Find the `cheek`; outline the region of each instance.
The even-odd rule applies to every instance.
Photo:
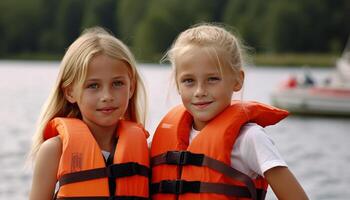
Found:
[[[128,101],[132,98],[133,94],[132,89],[130,87],[126,87],[121,90],[116,91],[116,92],[115,96],[116,94],[117,99],[123,99],[123,101]]]
[[[189,96],[190,94],[191,93],[189,88],[186,88],[182,86],[179,86],[178,89],[179,95],[180,93],[181,98],[185,98]]]

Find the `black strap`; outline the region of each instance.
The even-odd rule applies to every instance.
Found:
[[[135,162],[130,162],[128,163],[114,164],[107,167],[94,169],[75,172],[63,175],[59,180],[59,182],[60,186],[71,183],[84,181],[94,179],[102,178],[107,177],[114,178],[118,178],[136,175],[139,175],[147,177],[149,176],[149,168],[143,165],[139,164]]]
[[[250,192],[246,187],[236,186],[226,184],[218,183],[211,183],[195,181],[175,180],[163,180],[162,182],[151,184],[151,194],[162,193],[174,194],[178,195],[186,193],[213,193],[244,198],[251,198]]]
[[[156,183],[151,184],[150,192],[153,194],[161,193],[172,194],[178,195],[186,193],[214,193],[243,198],[251,198],[250,191],[246,187],[229,185],[220,183],[212,183],[195,181],[175,180],[163,180],[163,181]],[[257,199],[265,199],[266,191],[261,189],[256,190],[257,195]]]
[[[58,200],[149,200],[149,198],[142,197],[130,196],[115,196],[111,197],[60,197],[56,199]]]
[[[108,181],[109,193],[110,195],[108,196],[112,197],[116,195],[115,192],[116,194],[116,179],[113,177],[108,177]],[[111,152],[110,153],[110,154],[105,162],[106,166],[108,167],[112,165],[113,165],[114,156],[117,144],[119,137],[117,137],[114,142],[114,144]]]
[[[254,184],[251,178],[245,174],[220,161],[217,160],[204,155],[205,154],[198,154],[192,153],[188,151],[168,151],[168,152],[161,154],[151,158],[151,165],[154,166],[163,164],[178,165],[182,166],[184,165],[188,165],[205,166],[217,171],[235,180],[238,180],[246,184],[247,187],[252,199],[256,200],[257,198],[256,189]]]

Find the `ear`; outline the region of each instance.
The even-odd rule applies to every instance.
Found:
[[[130,85],[129,91],[130,89],[129,98],[130,100],[132,98],[135,91],[136,85],[137,84],[136,81],[132,81]]]
[[[243,86],[244,80],[245,75],[243,70],[241,70],[237,73],[239,73],[236,79],[235,83],[233,87],[233,91],[237,92],[237,91],[241,90],[242,86]]]
[[[73,104],[77,102],[77,101],[75,97],[73,92],[73,88],[71,87],[65,87],[67,88],[63,88],[64,94],[65,97],[67,101]]]

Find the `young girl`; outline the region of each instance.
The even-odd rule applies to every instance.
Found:
[[[94,28],[88,30],[77,39],[68,49],[62,61],[57,81],[48,99],[42,112],[34,139],[32,154],[36,162],[34,169],[32,187],[30,195],[30,200],[69,199],[148,199],[149,154],[146,139],[148,135],[140,123],[144,122],[145,117],[142,109],[145,103],[145,91],[136,67],[135,59],[127,47],[119,40],[100,28]],[[55,186],[58,180],[59,186],[58,191],[54,197]]]
[[[244,77],[242,55],[242,48],[237,38],[223,28],[213,25],[199,25],[182,32],[169,50],[167,56],[173,66],[176,85],[182,100],[183,105],[173,109],[163,118],[154,135],[151,148],[152,182],[151,187],[152,199],[253,199],[264,199],[269,184],[276,195],[279,199],[308,199],[305,193],[282,159],[273,143],[265,133],[262,127],[274,124],[286,117],[288,113],[282,110],[255,102],[231,101],[233,93],[239,91],[242,87]]]

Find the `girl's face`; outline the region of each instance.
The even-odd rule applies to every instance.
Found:
[[[195,49],[189,51],[176,60],[176,81],[183,104],[193,117],[194,121],[194,127],[196,130],[200,130],[211,120],[231,104],[231,99],[234,91],[240,91],[244,75],[242,71],[238,74],[234,75],[232,71],[229,67],[225,66],[222,67],[221,72],[217,62],[209,56],[208,51],[202,48],[194,47]]]
[[[94,57],[89,64],[86,78],[82,90],[76,86],[65,90],[65,94],[68,101],[72,103],[77,103],[78,106],[82,115],[83,120],[90,128],[97,127],[115,127],[119,119],[123,117],[127,109],[129,100],[133,94],[133,88],[129,74],[129,68],[127,64],[120,60],[114,59],[102,54]]]

